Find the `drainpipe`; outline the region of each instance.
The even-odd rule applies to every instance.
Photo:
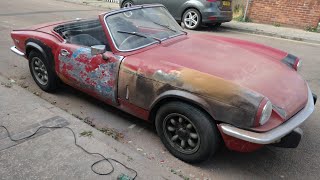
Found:
[[[246,7],[243,19],[244,22],[246,22],[246,18],[249,4],[250,0],[247,0]]]

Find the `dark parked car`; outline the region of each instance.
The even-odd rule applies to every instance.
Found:
[[[120,0],[120,6],[121,8],[125,7],[129,7],[133,5],[137,5],[155,3],[159,3],[164,5],[178,22],[184,22],[186,29],[196,29],[203,24],[210,26],[214,26],[217,27],[221,25],[221,23],[228,22],[232,20],[232,11],[231,4],[232,0]]]

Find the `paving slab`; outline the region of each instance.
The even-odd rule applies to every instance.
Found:
[[[70,124],[69,123],[66,119],[56,116],[55,117],[44,120],[39,123],[36,123],[31,125],[26,128],[26,130],[22,130],[21,132],[13,134],[11,131],[9,135],[7,131],[0,136],[0,151],[7,149],[22,143],[30,139],[35,138],[50,132],[54,130],[58,130],[55,128],[41,128],[44,127],[64,127]],[[31,137],[29,138],[24,138],[26,137]]]
[[[173,174],[167,169],[148,159],[142,155],[130,149],[123,144],[97,130],[62,110],[33,94],[20,87],[13,84],[10,88],[0,85],[0,125],[6,126],[14,138],[22,138],[31,134],[41,126],[66,126],[73,129],[77,137],[78,143],[88,151],[100,153],[106,157],[110,157],[116,159],[137,171],[138,175],[137,179],[181,179],[177,175]],[[93,156],[86,153],[81,149],[74,145],[74,139],[72,133],[66,129],[41,129],[39,133],[34,137],[13,143],[6,135],[5,131],[1,127],[0,132],[0,179],[115,179],[122,173],[132,176],[135,174],[127,170],[118,163],[113,163],[115,170],[110,176],[103,176],[95,174],[90,168],[93,163],[102,158],[98,156]],[[110,164],[106,163],[101,163],[94,168],[99,172],[104,173],[111,170]],[[88,137],[79,135],[83,131],[91,132],[92,136]],[[8,80],[0,76],[0,82],[7,82]]]
[[[253,23],[230,21],[232,22],[224,23],[222,24],[221,28],[237,31],[245,32],[250,33],[259,34],[276,37],[281,38],[294,40],[307,42],[312,43],[320,44],[320,33],[314,32],[310,32],[300,29],[291,28],[285,27],[277,27],[272,25]]]

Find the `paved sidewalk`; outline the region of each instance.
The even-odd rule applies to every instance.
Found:
[[[259,34],[276,37],[307,42],[320,44],[320,33],[310,32],[305,31],[305,30],[290,28],[282,27],[278,27],[271,25],[252,23],[239,22],[235,21],[232,21],[227,23],[223,23],[221,27],[225,29],[250,33]]]
[[[134,169],[138,172],[138,179],[181,179],[155,162],[148,159],[141,154],[128,148],[124,145],[74,117],[44,100],[18,86],[10,84],[8,80],[0,77],[0,125],[6,126],[13,135],[13,138],[20,138],[28,135],[36,130],[39,126],[55,126],[57,125],[71,127],[75,132],[79,144],[89,151],[101,153],[106,157],[110,157],[118,160],[128,166]],[[15,142],[10,141],[6,135],[4,129],[0,129],[0,179],[116,179],[119,174],[124,173],[133,177],[134,174],[124,168],[119,163],[114,163],[115,171],[109,176],[100,176],[93,173],[90,168],[91,164],[101,159],[101,157],[89,155],[74,145],[74,140],[71,132],[65,129],[50,130],[46,129],[41,130],[37,136],[23,141]],[[106,163],[97,165],[96,170],[100,172],[105,172],[109,171],[111,167]],[[93,137],[79,136],[81,132],[91,132]]]

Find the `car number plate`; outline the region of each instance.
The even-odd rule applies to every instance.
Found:
[[[223,6],[230,6],[231,5],[230,1],[222,1]]]

